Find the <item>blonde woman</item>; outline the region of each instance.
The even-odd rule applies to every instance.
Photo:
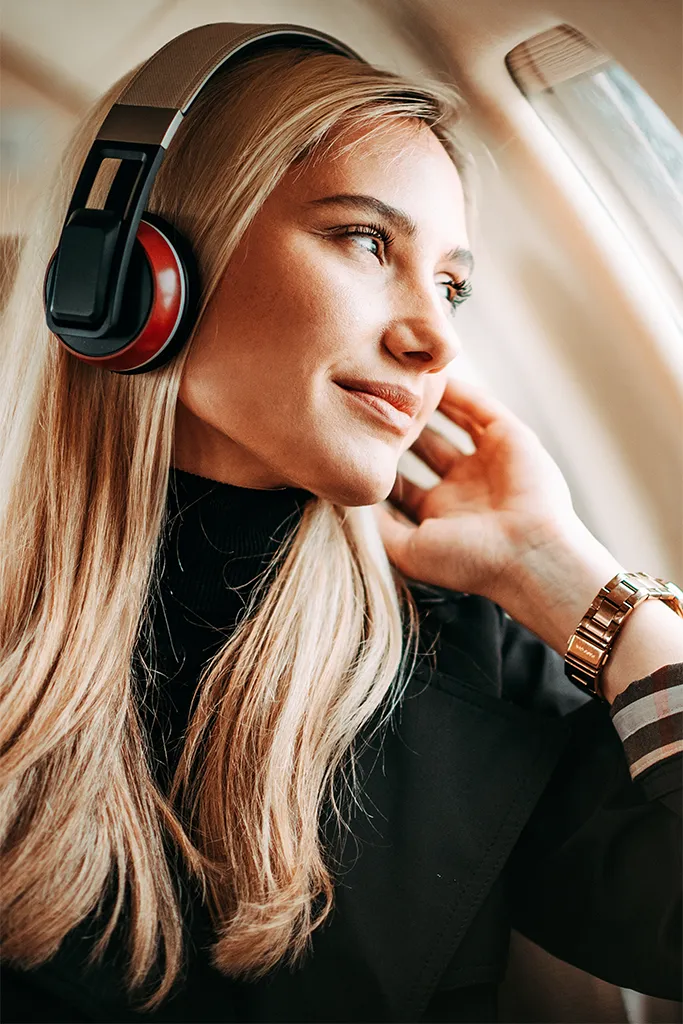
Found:
[[[680,722],[675,713],[683,688],[683,623],[666,605],[673,589],[628,611],[600,667],[597,700],[564,673],[568,642],[599,592],[625,570],[576,517],[564,478],[534,434],[501,403],[447,375],[458,354],[457,308],[469,293],[468,160],[458,141],[459,98],[443,85],[411,82],[340,52],[280,38],[280,46],[244,52],[205,82],[167,151],[145,206],[183,234],[199,262],[200,301],[188,343],[139,372],[120,372],[80,357],[45,324],[40,288],[82,166],[108,112],[131,80],[117,84],[81,125],[61,165],[53,193],[26,244],[4,323],[0,483],[3,1021],[493,1021],[512,926],[553,953],[617,985],[676,999],[680,984]],[[426,425],[436,407],[471,435],[476,451],[465,457]],[[397,459],[410,447],[440,478],[428,492],[397,476]],[[98,180],[93,202],[108,192],[106,173]],[[182,60],[199,59],[185,40]]]

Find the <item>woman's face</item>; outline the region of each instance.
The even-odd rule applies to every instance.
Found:
[[[456,285],[466,280],[470,269],[462,188],[457,171],[438,139],[424,123],[409,119],[391,124],[372,139],[364,131],[338,140],[324,159],[310,160],[291,170],[268,198],[239,245],[201,321],[186,362],[177,406],[174,465],[182,469],[239,486],[259,488],[301,487],[341,505],[371,505],[386,498],[395,480],[399,456],[410,447],[443,397],[446,368],[458,351],[455,307]],[[416,398],[414,414],[397,414],[397,425],[371,403],[341,386],[344,381],[382,382],[407,388]],[[340,152],[351,137],[358,140],[348,152]]]

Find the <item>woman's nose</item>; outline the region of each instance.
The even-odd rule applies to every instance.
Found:
[[[392,320],[385,330],[384,343],[396,359],[407,362],[415,368],[417,363],[424,363],[423,372],[438,373],[455,358],[462,348],[453,323],[453,315],[447,302],[433,285],[432,291],[427,293],[423,290],[419,295],[414,292],[408,307]]]

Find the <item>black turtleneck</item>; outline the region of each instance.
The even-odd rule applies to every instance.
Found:
[[[233,486],[172,467],[169,479],[166,521],[158,552],[160,579],[159,590],[151,595],[152,622],[157,656],[149,660],[156,671],[156,685],[152,691],[141,705],[157,762],[175,761],[186,727],[201,668],[217,652],[239,620],[253,588],[292,529],[299,523],[306,505],[315,495],[300,488],[259,489]]]

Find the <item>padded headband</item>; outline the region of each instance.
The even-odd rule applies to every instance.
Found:
[[[185,114],[203,87],[225,62],[242,51],[254,52],[259,49],[282,45],[293,45],[329,51],[362,61],[359,55],[336,39],[321,32],[293,25],[279,24],[270,26],[229,23],[218,23],[200,26],[172,39],[141,66],[103,123],[97,138],[157,144],[167,147]]]

